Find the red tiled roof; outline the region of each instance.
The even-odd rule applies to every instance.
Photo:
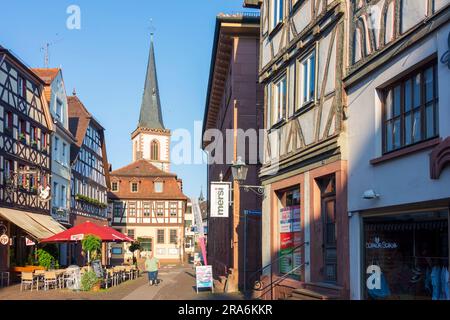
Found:
[[[111,175],[116,176],[124,176],[145,177],[176,177],[176,174],[169,173],[161,170],[156,167],[149,161],[144,159],[140,159],[128,165],[118,169],[111,172]]]

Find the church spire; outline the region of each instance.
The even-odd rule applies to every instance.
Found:
[[[151,32],[151,40],[149,56],[144,90],[141,107],[139,120],[138,127],[153,129],[165,129],[163,122],[157,77],[155,58],[154,50],[153,37],[153,32]]]

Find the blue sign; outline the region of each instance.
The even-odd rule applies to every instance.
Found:
[[[244,214],[246,215],[250,215],[261,216],[262,214],[261,210],[244,210]]]

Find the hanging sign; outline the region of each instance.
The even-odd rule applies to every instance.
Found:
[[[34,246],[36,243],[28,238],[26,236],[25,238],[26,246]]]
[[[211,208],[210,217],[217,218],[217,217],[224,218],[229,217],[229,201],[230,189],[231,183],[227,182],[211,182]]]
[[[7,245],[9,244],[9,240],[10,240],[8,236],[5,234],[4,234],[0,236],[0,243],[3,245]]]

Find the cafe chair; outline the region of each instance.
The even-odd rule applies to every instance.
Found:
[[[23,290],[24,285],[25,287],[29,286],[32,292],[34,284],[35,283],[33,273],[31,272],[22,272],[21,275],[21,282],[20,291],[24,291]]]
[[[50,272],[45,272],[44,277],[44,290],[49,290],[50,286],[52,286],[52,284],[55,290],[58,286],[58,281],[57,277],[56,272],[52,271]]]

